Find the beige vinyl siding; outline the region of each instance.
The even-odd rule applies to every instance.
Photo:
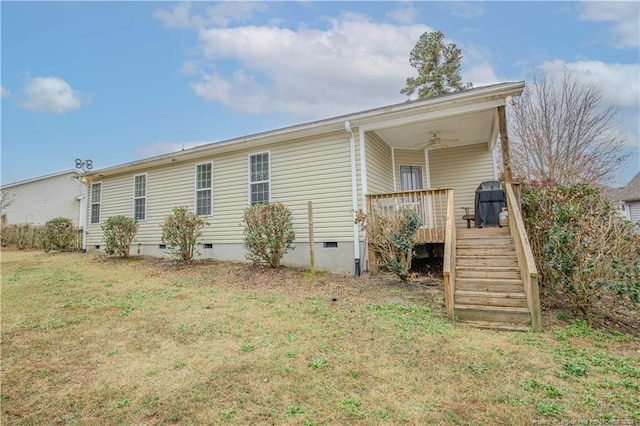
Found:
[[[351,163],[349,137],[345,131],[312,139],[302,140],[292,144],[281,144],[271,148],[272,191],[271,196],[273,201],[281,201],[291,209],[294,217],[294,228],[298,241],[308,241],[307,201],[312,201],[314,209],[314,233],[315,241],[353,241]]]
[[[400,166],[406,165],[413,166],[418,166],[422,167],[422,178],[423,188],[427,189],[427,169],[425,166],[425,154],[423,150],[410,150],[396,149],[394,152],[395,164],[396,186],[396,192],[402,191],[400,171]],[[432,188],[439,188],[435,186],[432,181]]]
[[[366,143],[366,152],[368,187],[369,194],[393,192],[393,171],[391,147],[381,140],[378,136],[371,132],[367,132],[365,137]]]
[[[481,182],[495,179],[492,154],[487,148],[487,143],[468,146],[429,151],[429,157],[432,188],[454,188],[455,214],[457,227],[466,227],[466,221],[462,220],[463,211],[461,207],[470,207],[474,212],[475,192]]]
[[[195,208],[195,176],[196,164],[213,161],[213,215],[205,218],[209,224],[204,230],[201,241],[207,243],[242,243],[242,213],[249,205],[249,155],[269,151],[271,201],[281,201],[292,211],[297,242],[308,242],[307,201],[312,200],[314,204],[314,232],[316,241],[353,241],[349,138],[345,131],[317,137],[274,144],[258,149],[236,151],[219,155],[204,156],[196,161],[136,172],[131,174],[106,179],[102,181],[101,223],[110,215],[133,216],[133,179],[136,174],[147,173],[147,219],[141,222],[135,243],[148,244],[161,244],[161,223],[175,206],[187,206],[193,212]],[[98,224],[89,227],[88,245],[102,244],[102,232]]]

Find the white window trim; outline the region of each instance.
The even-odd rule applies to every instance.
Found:
[[[147,220],[147,202],[148,180],[148,173],[143,173],[141,174],[134,175],[133,184],[133,213],[132,217],[136,220],[143,222]],[[144,219],[139,220],[136,218],[135,203],[137,199],[145,199],[144,210]],[[141,176],[145,176],[144,187],[144,197],[136,197],[136,178]]]
[[[198,163],[194,165],[194,212],[198,215],[197,208],[197,195],[199,191],[210,189],[211,193],[210,214],[206,215],[200,215],[203,217],[213,217],[213,202],[214,196],[213,185],[214,169],[214,165],[213,161]],[[202,188],[198,189],[198,166],[207,165],[208,163],[211,167],[211,186],[208,188]]]
[[[271,170],[271,150],[256,152],[248,154],[248,205],[250,206],[252,205],[251,198],[251,185],[261,183],[268,183],[269,187],[269,196],[268,203],[271,203],[272,199],[272,190],[271,179],[272,175]],[[268,172],[269,178],[268,180],[253,182],[251,180],[251,156],[261,155],[262,154],[268,154]]]
[[[422,182],[422,186],[424,190],[425,188],[425,176],[424,171],[425,169],[423,165],[417,164],[400,164],[398,167],[398,175],[400,182],[400,187],[401,185],[400,191],[408,191],[402,189],[402,167],[405,167],[420,168],[420,174]]]
[[[102,208],[101,210],[102,198],[102,182],[94,182],[96,183],[91,183],[90,192],[91,199],[89,215],[89,219],[90,225],[94,225],[102,223],[101,222]],[[96,202],[93,198],[93,186],[96,185],[100,185],[100,198],[98,202]],[[99,207],[99,211],[97,223],[92,221],[93,217],[92,210],[93,212],[93,205],[98,203]]]

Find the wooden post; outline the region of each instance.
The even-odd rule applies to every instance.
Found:
[[[308,201],[308,220],[309,234],[310,256],[310,262],[311,272],[315,274],[315,258],[314,235],[313,212],[312,201]]]
[[[499,129],[501,144],[501,148],[503,160],[504,174],[504,179],[506,183],[511,183],[513,178],[512,174],[511,161],[508,137],[507,132],[507,128],[506,113],[505,106],[501,106],[497,107],[498,113]]]

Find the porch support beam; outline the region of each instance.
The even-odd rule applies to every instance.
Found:
[[[497,106],[499,126],[499,130],[501,143],[501,148],[503,161],[504,179],[506,183],[512,183],[513,178],[512,173],[511,158],[508,137],[507,130],[507,126],[505,106]]]
[[[393,184],[394,192],[397,192],[397,181],[396,172],[395,153],[395,148],[391,146],[392,167],[393,175]]]

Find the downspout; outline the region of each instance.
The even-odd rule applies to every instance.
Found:
[[[87,184],[84,178],[80,176],[79,180],[80,184],[80,190],[81,194],[80,202],[79,223],[82,227],[82,231],[83,235],[82,237],[83,243],[83,252],[86,253],[87,249],[87,225],[88,195]]]
[[[351,178],[352,182],[352,209],[354,213],[358,210],[357,176],[355,142],[355,137],[348,120],[344,122],[345,129],[350,135]],[[354,247],[354,260],[355,276],[359,277],[361,273],[360,256],[359,233],[359,229],[354,219],[353,229]]]

